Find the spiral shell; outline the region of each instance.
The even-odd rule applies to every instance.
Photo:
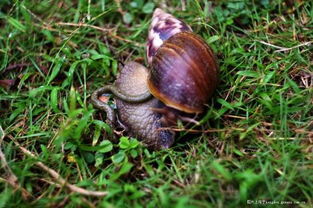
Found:
[[[192,29],[187,24],[171,15],[158,8],[154,11],[151,24],[149,31],[147,45],[147,59],[149,64],[153,63],[152,62],[152,58],[155,54],[158,49],[163,43],[163,42],[171,37],[176,34],[182,32],[192,32]]]
[[[147,57],[151,70],[148,82],[149,89],[152,95],[167,105],[178,110],[189,113],[199,113],[203,111],[206,104],[216,88],[218,81],[218,65],[214,54],[212,50],[205,41],[199,36],[193,33],[190,27],[185,23],[171,15],[166,13],[160,9],[156,9],[153,16],[148,38],[147,49]]]

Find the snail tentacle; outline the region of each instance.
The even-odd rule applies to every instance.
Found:
[[[107,120],[107,121],[111,126],[115,124],[116,120],[116,117],[113,109],[106,103],[99,100],[99,96],[103,95],[101,94],[112,92],[111,89],[112,89],[112,85],[107,85],[105,86],[100,88],[93,92],[91,96],[91,101],[94,107],[95,107],[101,110],[106,112]]]
[[[149,91],[146,92],[142,94],[134,96],[128,95],[121,92],[113,85],[106,85],[98,89],[92,94],[91,99],[92,102],[95,107],[106,112],[108,121],[110,124],[114,124],[116,121],[116,117],[114,111],[108,104],[103,102],[98,99],[98,97],[105,93],[111,93],[117,98],[130,103],[138,103],[143,102],[150,99],[152,96]]]
[[[133,103],[140,103],[148,100],[153,97],[152,96],[150,92],[148,91],[142,94],[134,96],[126,94],[125,94],[121,92],[113,85],[108,85],[107,88],[108,86],[107,90],[108,88],[112,94],[119,99],[120,99],[126,102]]]

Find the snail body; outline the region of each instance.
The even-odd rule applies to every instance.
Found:
[[[141,141],[147,146],[152,149],[162,149],[170,147],[174,141],[174,132],[167,130],[163,130],[164,125],[161,119],[163,115],[153,110],[154,109],[164,108],[164,104],[156,99],[148,96],[144,97],[148,91],[147,84],[148,70],[140,64],[135,62],[127,62],[123,68],[114,84],[99,89],[103,90],[97,90],[92,96],[92,101],[95,106],[105,111],[111,125],[116,125],[116,119],[113,110],[105,103],[99,101],[98,96],[106,92],[111,92],[115,97],[118,118],[120,123],[122,123],[126,128],[127,134],[136,138]],[[141,102],[137,102],[134,98],[143,96],[145,100]]]
[[[149,31],[147,46],[147,59],[150,66],[149,70],[143,66],[135,62],[128,62],[121,71],[114,85],[108,85],[101,88],[94,93],[91,98],[94,106],[107,112],[108,121],[112,125],[116,124],[113,110],[106,104],[101,102],[98,98],[101,93],[110,92],[115,96],[118,116],[121,123],[127,127],[128,135],[136,137],[149,147],[153,149],[161,149],[170,147],[174,141],[174,132],[162,128],[177,124],[177,119],[189,122],[198,123],[189,116],[203,112],[204,107],[213,93],[218,83],[218,65],[212,50],[201,37],[193,33],[191,28],[186,23],[159,9],[155,9]]]
[[[151,70],[148,82],[149,89],[153,96],[165,103],[166,105],[178,110],[189,113],[198,113],[202,112],[209,99],[213,93],[218,83],[218,67],[217,62],[212,50],[201,37],[193,33],[190,27],[183,22],[177,19],[171,15],[166,13],[160,9],[156,9],[154,12],[151,25],[149,31],[147,47],[147,58]]]

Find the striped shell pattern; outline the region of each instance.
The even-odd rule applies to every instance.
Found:
[[[163,43],[163,42],[171,37],[176,34],[182,32],[192,32],[192,29],[187,24],[171,15],[158,8],[154,11],[151,24],[149,31],[147,45],[147,56],[148,62],[151,66],[152,60],[152,58],[155,54],[158,49]]]

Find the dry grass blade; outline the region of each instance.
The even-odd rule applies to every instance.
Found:
[[[203,130],[191,129],[179,128],[163,127],[158,129],[159,130],[169,130],[177,132],[181,132],[196,133],[210,133],[223,132],[235,130],[238,131],[242,131],[246,130],[242,128],[224,129],[209,129]]]
[[[96,26],[83,23],[73,23],[63,22],[59,22],[55,24],[59,26],[65,26],[82,27],[87,27],[95,29],[100,31],[105,32],[106,35],[112,38],[125,42],[130,43],[138,47],[144,47],[145,45],[134,41],[123,38],[117,35],[112,32],[114,29],[101,28],[101,27]]]
[[[5,171],[8,176],[2,179],[4,181],[10,185],[15,189],[20,190],[22,193],[22,197],[25,199],[29,199],[31,196],[31,194],[25,189],[20,186],[18,182],[18,179],[9,166],[6,160],[5,156],[2,151],[2,143],[5,135],[3,130],[1,126],[0,127],[0,158],[2,165],[2,167]]]
[[[274,51],[277,52],[282,52],[292,50],[296,48],[302,47],[305,46],[310,46],[313,42],[313,41],[305,42],[295,46],[288,48],[279,46],[269,43],[268,43],[264,41],[256,41],[258,42],[265,45],[275,48],[279,49]]]
[[[88,196],[92,196],[99,197],[105,196],[109,193],[108,192],[98,191],[92,191],[81,188],[75,185],[69,183],[62,177],[61,177],[59,173],[52,169],[48,167],[44,164],[41,162],[36,162],[35,164],[43,170],[50,174],[51,177],[59,184],[66,187],[71,191],[77,193]],[[11,139],[15,144],[22,152],[22,153],[26,155],[34,158],[37,159],[37,157],[32,153],[28,150],[20,145],[17,141],[12,138],[14,137],[10,137]]]
[[[77,23],[63,22],[59,22],[54,24],[57,24],[55,25],[62,26],[68,26],[83,27],[87,27],[95,29],[101,31],[105,32],[109,32],[113,30],[114,29],[108,28],[110,29],[106,28],[103,28],[96,26],[83,23]]]

